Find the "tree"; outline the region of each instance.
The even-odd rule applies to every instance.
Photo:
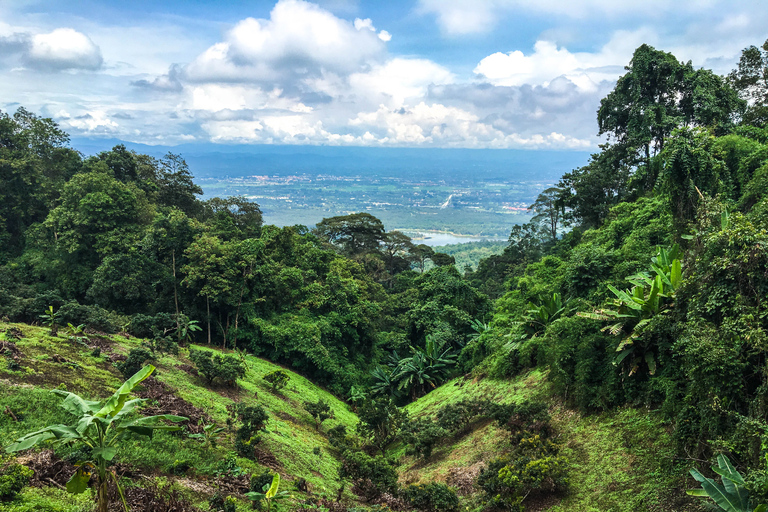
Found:
[[[728,74],[728,80],[742,99],[747,100],[748,106],[743,117],[743,123],[761,127],[768,127],[768,38],[760,48],[753,45],[743,50],[737,69]]]
[[[620,144],[639,149],[644,153],[645,163],[649,166],[651,154],[662,150],[666,139],[680,122],[680,115],[677,105],[677,98],[686,69],[672,54],[656,50],[651,46],[644,44],[636,49],[624,75],[618,80],[614,90],[601,100],[598,116],[599,134],[608,134]]]
[[[262,214],[258,204],[247,199],[243,196],[232,196],[226,198],[214,197],[204,203],[204,219],[212,227],[211,234],[218,236],[227,241],[258,237],[260,234],[263,221]]]
[[[316,226],[315,231],[318,237],[337,247],[342,253],[348,256],[354,256],[378,250],[380,242],[385,239],[385,232],[383,224],[379,219],[368,213],[357,213],[348,215],[325,218]]]
[[[160,421],[181,422],[188,418],[172,415],[160,415],[135,418],[133,414],[145,399],[128,400],[129,396],[136,387],[151,375],[155,368],[151,365],[147,365],[123,383],[119,389],[108,399],[100,401],[88,401],[73,393],[56,389],[51,392],[64,397],[61,407],[76,417],[72,425],[53,425],[25,435],[5,449],[10,453],[25,450],[47,440],[70,444],[79,443],[86,445],[91,451],[94,461],[82,462],[66,486],[68,492],[78,494],[88,489],[88,482],[91,476],[90,469],[95,466],[98,478],[97,487],[97,512],[107,512],[109,502],[107,485],[110,479],[115,483],[122,498],[122,491],[115,473],[107,469],[107,463],[113,460],[118,453],[124,441],[134,434],[151,438],[155,430],[175,431],[181,428],[164,424]],[[128,512],[128,507],[123,498],[124,509]]]
[[[399,231],[392,231],[384,235],[380,249],[387,267],[390,277],[395,275],[398,270],[403,270],[408,269],[410,265],[406,257],[410,254],[414,247],[410,237]]]
[[[436,266],[441,267],[447,266],[451,266],[455,264],[455,258],[452,256],[445,253],[435,252],[430,256],[430,258]]]
[[[386,447],[394,441],[403,424],[407,421],[407,412],[397,407],[389,397],[364,400],[358,407],[358,414],[360,421],[357,426],[358,433],[371,441],[373,445],[379,449],[384,457]]]
[[[419,244],[414,246],[411,252],[416,263],[421,273],[423,273],[425,269],[425,264],[427,259],[431,259],[435,252],[431,247],[425,244]]]
[[[317,402],[311,402],[307,401],[303,402],[304,409],[314,418],[316,425],[316,430],[318,430],[323,422],[328,419],[332,419],[335,417],[330,405],[320,398]]]
[[[532,222],[543,222],[552,241],[557,240],[557,233],[558,227],[562,221],[563,213],[563,206],[561,198],[563,190],[557,187],[550,187],[539,194],[534,203],[527,208],[534,211],[537,214],[533,217]]]

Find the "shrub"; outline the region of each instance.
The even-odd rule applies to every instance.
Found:
[[[252,459],[254,458],[254,446],[261,441],[260,431],[264,430],[265,425],[269,418],[265,410],[260,406],[246,406],[242,404],[236,404],[232,410],[241,423],[236,433],[235,440],[235,448],[241,456]]]
[[[445,484],[439,483],[428,483],[430,484],[411,485],[402,491],[401,496],[414,507],[420,511],[429,512],[458,512],[459,501],[456,492]]]
[[[567,488],[567,460],[558,454],[560,446],[550,440],[543,440],[538,434],[522,439],[512,453],[491,461],[478,478],[477,485],[486,492],[486,501],[492,506],[515,512],[520,512],[524,510],[522,503],[525,498],[533,493],[557,492]]]
[[[289,380],[290,380],[290,376],[283,370],[277,370],[275,371],[264,375],[263,379],[271,384],[274,391],[281,389],[286,386]]]
[[[208,351],[194,350],[190,350],[190,359],[195,365],[199,373],[205,377],[209,385],[212,385],[214,380],[218,379],[230,386],[234,385],[238,377],[243,377],[246,372],[246,367],[244,362],[238,357],[231,355],[214,354]]]
[[[12,463],[0,470],[0,501],[8,501],[13,500],[16,496],[24,487],[28,485],[30,479],[34,473],[32,470],[20,464]]]
[[[318,430],[324,420],[335,418],[334,414],[329,405],[324,400],[320,399],[316,402],[312,402],[304,401],[303,405],[305,409],[314,418],[316,426],[316,430]]]
[[[116,366],[126,380],[127,379],[143,368],[146,361],[154,359],[152,354],[144,348],[139,347],[137,348],[131,349],[125,361],[116,364]]]
[[[443,439],[449,435],[448,431],[432,420],[419,419],[408,423],[404,426],[401,433],[401,437],[405,443],[409,445],[409,451],[425,459],[430,457],[435,446]]]
[[[382,456],[372,457],[362,452],[347,450],[343,455],[343,461],[338,474],[342,478],[349,478],[353,483],[353,492],[369,501],[378,497],[385,493],[395,493],[397,489],[397,473],[393,466]]]

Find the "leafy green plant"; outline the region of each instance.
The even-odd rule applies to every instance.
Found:
[[[190,358],[195,365],[197,369],[206,379],[209,385],[212,385],[214,380],[218,379],[230,386],[234,385],[237,378],[243,377],[246,372],[246,368],[244,364],[238,357],[231,355],[214,354],[208,351],[198,350],[190,350]]]
[[[456,492],[445,484],[439,483],[427,483],[429,484],[410,485],[401,492],[401,496],[412,506],[420,511],[429,512],[458,512],[459,508],[459,501]]]
[[[372,399],[362,403],[358,408],[358,414],[360,421],[357,426],[358,433],[372,442],[374,446],[378,448],[383,456],[388,445],[394,441],[403,424],[407,421],[407,412],[403,409],[398,408],[390,398]]]
[[[316,429],[317,431],[325,420],[335,418],[334,414],[329,405],[324,400],[320,399],[316,402],[311,402],[307,401],[303,402],[304,409],[314,418]]]
[[[28,484],[30,479],[34,474],[32,470],[18,463],[10,463],[0,470],[0,502],[13,500],[24,487]]]
[[[44,313],[39,315],[39,318],[42,320],[43,324],[49,327],[51,336],[57,336],[59,327],[58,322],[60,315],[57,311],[54,311],[54,306],[48,306]]]
[[[217,443],[217,440],[226,429],[223,427],[217,427],[216,423],[205,424],[203,419],[201,419],[202,431],[198,433],[190,434],[189,438],[201,440],[206,447],[215,447]]]
[[[101,401],[88,401],[73,393],[57,389],[51,391],[64,398],[60,406],[76,417],[72,425],[52,425],[23,436],[5,449],[10,453],[26,450],[38,444],[48,440],[66,444],[83,444],[90,448],[93,460],[80,463],[75,473],[67,483],[67,491],[74,494],[83,493],[87,488],[93,470],[97,472],[97,512],[106,512],[109,504],[108,483],[110,479],[114,482],[122,499],[126,512],[128,509],[116,474],[112,471],[108,470],[107,466],[117,455],[124,441],[134,434],[151,438],[155,430],[180,431],[180,427],[161,423],[161,421],[181,422],[188,418],[172,415],[159,415],[135,418],[133,414],[145,400],[141,399],[128,400],[129,396],[138,385],[150,376],[155,369],[153,365],[147,365],[123,383],[117,391],[109,398]]]
[[[130,350],[125,361],[116,364],[116,366],[126,380],[128,377],[133,375],[143,368],[146,362],[154,359],[153,355],[147,350],[141,347],[137,347]]]
[[[382,456],[372,457],[361,451],[347,450],[343,454],[343,460],[339,472],[339,477],[351,479],[353,486],[352,491],[370,501],[385,493],[395,493],[397,489],[397,473],[394,467]]]
[[[277,370],[263,376],[263,379],[271,384],[274,392],[285,387],[290,379],[290,376],[283,370]]]
[[[263,487],[263,492],[256,492],[252,491],[244,494],[245,496],[257,503],[264,502],[266,505],[267,512],[271,512],[273,504],[275,505],[275,509],[278,510],[276,501],[291,497],[289,491],[279,491],[280,477],[278,473],[274,473],[271,484]]]
[[[261,405],[253,406],[247,406],[243,404],[236,404],[231,410],[240,421],[241,425],[238,429],[235,436],[235,448],[241,456],[252,459],[254,458],[254,446],[261,441],[260,432],[265,430],[266,423],[270,417]]]
[[[636,373],[644,361],[650,374],[655,374],[657,366],[657,348],[648,340],[643,339],[644,330],[655,316],[666,313],[670,308],[676,292],[682,281],[681,252],[679,247],[675,245],[672,249],[659,248],[657,255],[651,259],[651,270],[653,274],[645,272],[630,276],[627,280],[634,285],[630,290],[621,291],[609,284],[608,289],[616,296],[605,308],[597,310],[593,313],[579,313],[579,315],[591,319],[615,322],[602,329],[616,336],[623,332],[627,335],[620,341],[616,349],[619,353],[613,362],[617,365],[622,364],[625,360],[629,362],[630,375]]]
[[[708,497],[714,501],[716,505],[715,510],[721,510],[727,512],[766,512],[768,508],[766,504],[755,505],[750,500],[748,491],[745,486],[745,482],[742,476],[734,467],[725,455],[719,454],[717,458],[718,466],[712,466],[712,470],[721,476],[722,483],[718,484],[713,479],[707,478],[695,469],[690,469],[690,474],[702,485],[701,489],[687,490],[688,495],[703,497]]]
[[[394,369],[390,378],[398,384],[398,389],[408,391],[413,399],[423,396],[429,388],[434,388],[446,380],[451,370],[456,364],[457,354],[449,347],[445,347],[445,341],[438,340],[433,336],[427,335],[425,348],[410,346],[412,355],[399,361]]]

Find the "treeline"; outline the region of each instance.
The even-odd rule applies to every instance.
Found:
[[[170,153],[160,160],[128,150],[123,145],[87,158],[67,146],[68,137],[55,123],[20,108],[15,114],[0,113],[0,314],[14,321],[37,322],[41,314],[53,307],[54,320],[111,332],[126,331],[156,343],[195,341],[230,348],[243,348],[287,364],[345,395],[354,384],[366,384],[375,365],[393,352],[426,347],[427,336],[433,336],[444,350],[460,350],[472,332],[471,321],[490,313],[490,300],[470,287],[453,265],[452,257],[414,243],[400,232],[386,232],[380,220],[363,213],[324,219],[313,231],[303,226],[284,227],[264,226],[259,206],[240,197],[199,200],[200,190],[182,157]],[[435,267],[425,272],[427,261]]]
[[[624,405],[657,407],[671,423],[682,465],[724,453],[750,474],[746,485],[759,503],[768,500],[768,406],[768,362],[766,358],[768,316],[768,41],[760,48],[745,49],[737,69],[724,78],[645,45],[637,49],[626,73],[600,105],[597,124],[609,140],[586,166],[565,174],[557,186],[542,193],[532,207],[538,213],[531,223],[514,227],[504,254],[484,259],[476,272],[468,274],[469,282],[498,299],[490,325],[464,349],[464,360],[495,376],[511,376],[526,368],[545,367],[555,390],[570,404],[584,411],[607,410]]]

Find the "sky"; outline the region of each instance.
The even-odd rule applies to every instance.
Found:
[[[184,143],[341,145],[387,147],[438,147],[591,150],[601,143],[595,118],[600,99],[610,92],[639,45],[645,43],[723,75],[734,68],[743,49],[768,39],[768,11],[763,0],[582,0],[328,0],[230,1],[130,0],[4,0],[0,2],[0,110],[11,113],[20,106],[54,120],[74,138],[113,139],[152,145],[175,145]]]

